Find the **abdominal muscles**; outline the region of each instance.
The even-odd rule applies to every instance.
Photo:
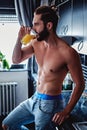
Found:
[[[62,83],[66,74],[66,71],[57,72],[53,72],[53,70],[47,71],[46,72],[42,70],[39,70],[38,77],[37,90],[38,92],[50,95],[57,95],[61,93],[62,87]]]

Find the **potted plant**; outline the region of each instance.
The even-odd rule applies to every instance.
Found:
[[[2,65],[1,64],[2,69],[9,69],[9,64],[5,57],[5,56],[0,50],[0,62]]]

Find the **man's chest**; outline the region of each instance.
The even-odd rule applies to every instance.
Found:
[[[47,51],[39,51],[36,56],[37,61],[39,65],[40,66],[47,70],[48,71],[52,72],[56,72],[59,71],[65,67],[65,62],[64,57],[60,54],[61,53],[57,51],[59,50],[51,50]]]

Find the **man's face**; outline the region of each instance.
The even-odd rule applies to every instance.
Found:
[[[36,15],[35,13],[33,21],[33,28],[37,34],[38,35],[37,40],[39,41],[46,40],[48,38],[49,34],[49,32],[46,26],[47,25],[44,25],[43,21],[41,19],[41,15]]]
[[[47,29],[47,28],[45,24],[44,27],[42,31],[37,34],[39,35],[37,39],[39,41],[46,40],[48,38],[49,34],[48,30]]]

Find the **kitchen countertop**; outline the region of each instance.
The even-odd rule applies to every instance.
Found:
[[[86,122],[87,120],[87,90],[84,90],[83,94],[82,95],[76,105],[71,113],[69,118],[59,127],[58,126],[59,130],[63,130],[62,128],[63,126],[64,130],[74,130],[75,130],[72,124],[74,123],[81,122]],[[62,91],[62,94],[66,104],[67,104],[68,101],[71,94],[72,90],[64,90],[66,91]]]
[[[72,116],[75,117],[76,120],[79,121],[87,121],[87,90],[84,90],[83,94],[82,95],[76,105],[71,113]],[[64,98],[66,105],[68,101],[71,93],[73,91],[67,91],[69,90],[65,91],[62,92],[63,96],[63,97]]]
[[[0,72],[19,72],[24,71],[28,71],[28,69],[12,69],[6,70],[8,69],[2,69],[4,70],[0,70]]]

